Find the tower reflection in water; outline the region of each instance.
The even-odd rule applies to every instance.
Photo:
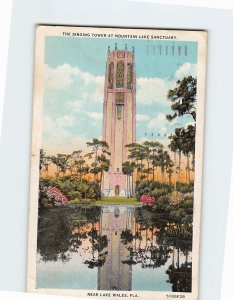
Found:
[[[124,264],[121,262],[126,260],[129,256],[129,247],[126,247],[121,241],[121,237],[122,231],[131,231],[134,225],[135,221],[134,213],[135,209],[134,206],[107,206],[103,206],[102,209],[100,221],[100,235],[106,235],[108,239],[108,255],[105,262],[103,266],[98,268],[98,290],[117,290],[130,291],[132,288],[132,265]]]
[[[152,209],[145,207],[136,207],[128,205],[106,205],[101,206],[54,208],[41,211],[38,225],[37,288],[56,288],[114,290],[128,291],[133,290],[191,292],[192,288],[192,224],[175,224],[168,220],[166,215],[155,215]]]

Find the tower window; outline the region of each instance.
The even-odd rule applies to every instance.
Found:
[[[117,92],[116,95],[116,99],[115,99],[117,111],[117,118],[118,120],[122,119],[122,114],[124,102],[124,92]]]
[[[130,90],[132,89],[133,73],[133,65],[130,63],[128,63],[127,68],[127,89],[131,89]]]
[[[114,64],[112,63],[109,64],[108,79],[108,84],[109,82],[108,88],[113,89],[114,75]]]
[[[117,118],[118,120],[122,119],[122,110],[123,106],[121,105],[117,105]]]
[[[123,62],[119,62],[117,65],[116,78],[116,87],[119,88],[123,88],[124,86],[124,64]]]
[[[115,101],[117,105],[119,104],[124,105],[124,92],[117,92],[116,95],[116,101]]]

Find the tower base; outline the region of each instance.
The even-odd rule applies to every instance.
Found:
[[[121,190],[120,191],[118,195],[116,195],[116,193],[115,189],[102,189],[102,191],[101,192],[103,197],[126,197],[130,195],[130,190],[123,189]]]

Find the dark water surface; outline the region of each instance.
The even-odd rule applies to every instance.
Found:
[[[102,207],[98,206],[53,208],[39,212],[38,232],[37,277],[37,288],[115,290],[134,291],[138,290],[159,291],[191,292],[192,262],[191,252],[192,246],[191,238],[183,233],[175,234],[168,233],[168,221],[164,215],[156,216],[149,208],[126,205],[106,205]]]

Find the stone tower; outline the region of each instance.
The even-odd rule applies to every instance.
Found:
[[[125,50],[117,50],[117,44],[115,44],[115,50],[111,52],[109,47],[106,67],[103,112],[103,139],[108,143],[111,154],[110,161],[110,167],[109,172],[104,173],[102,187],[102,192],[106,197],[115,196],[126,196],[128,192],[126,182],[126,175],[123,174],[122,169],[122,163],[128,160],[128,153],[126,145],[135,142],[136,134],[136,78],[134,56],[134,48],[129,52],[126,45]]]

